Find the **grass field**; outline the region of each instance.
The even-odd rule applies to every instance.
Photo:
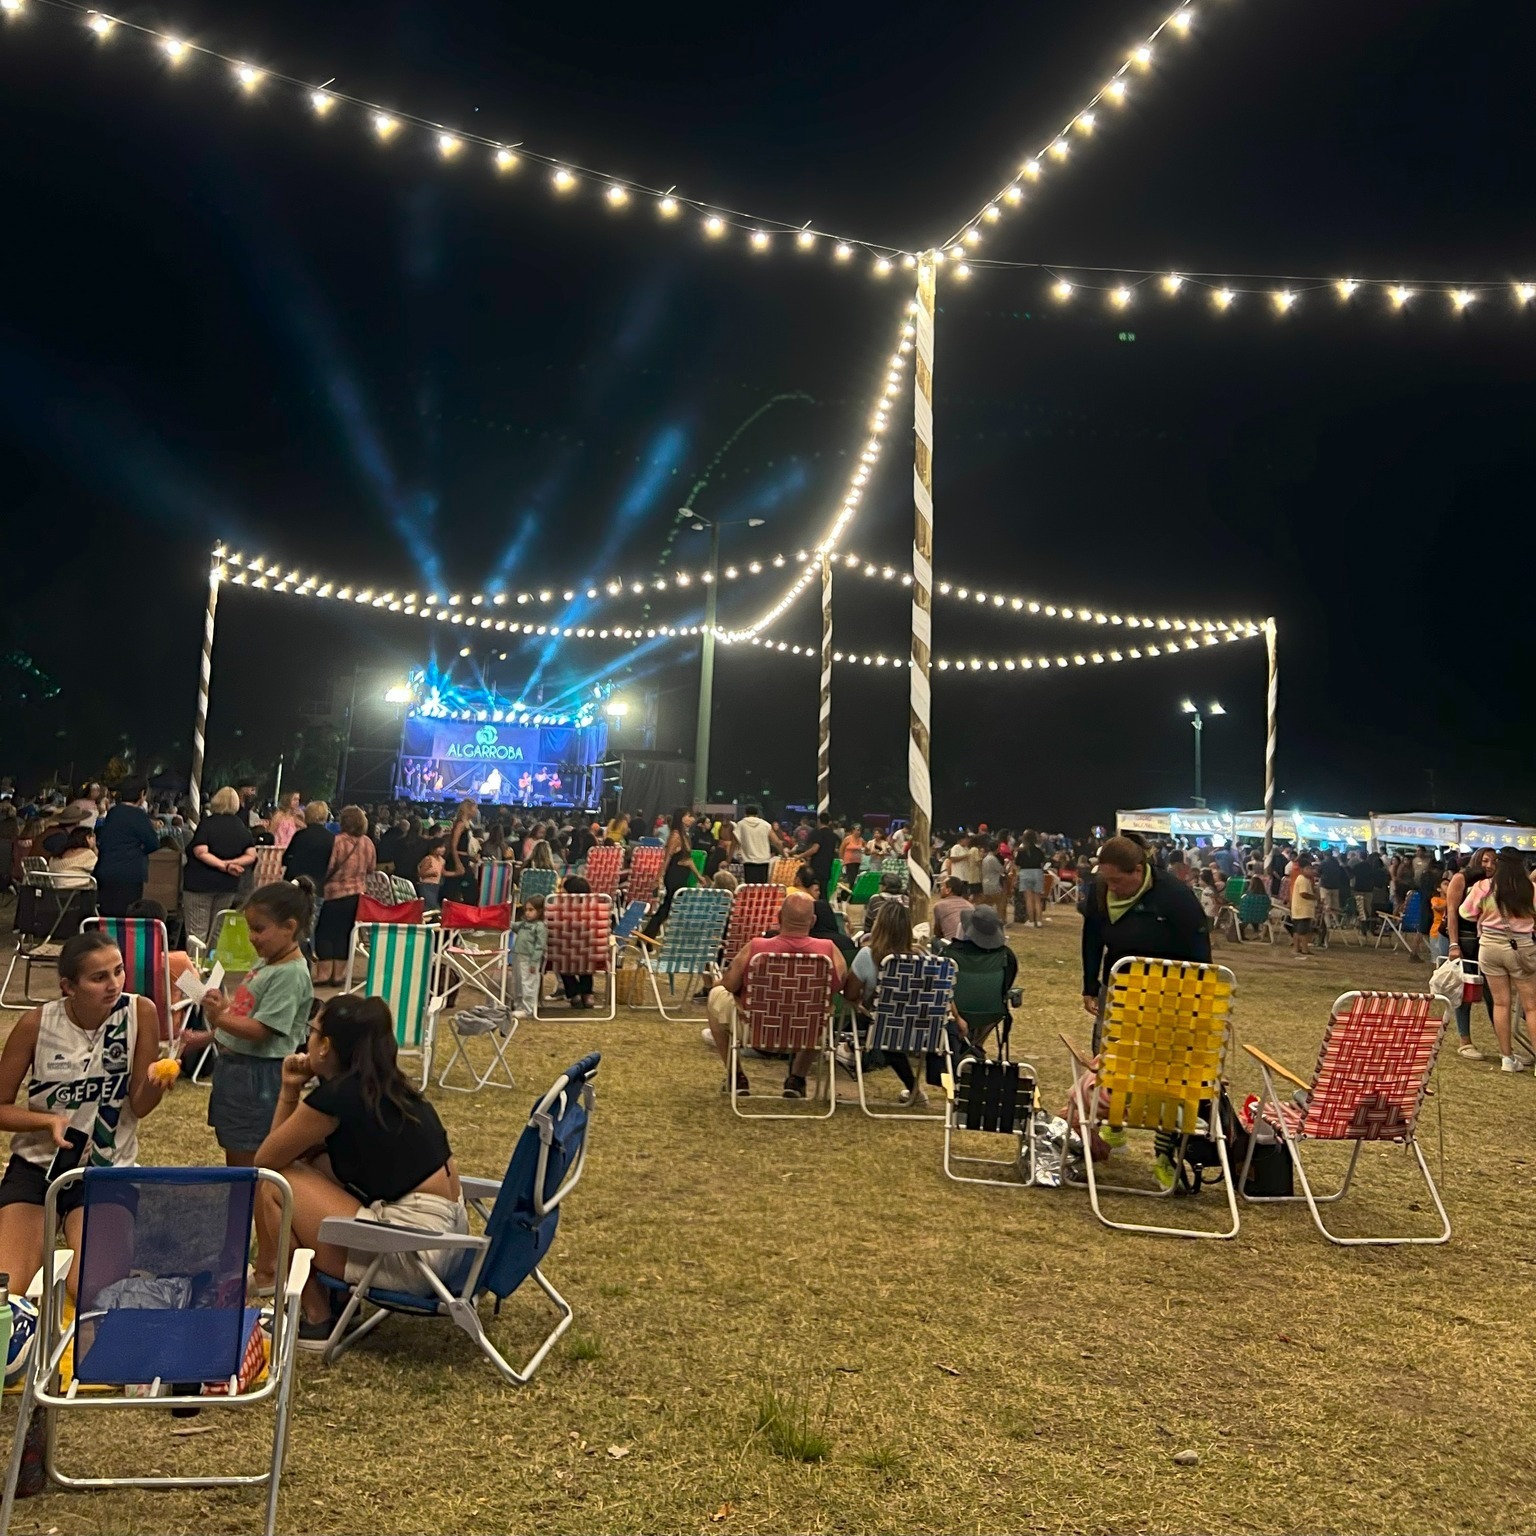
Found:
[[[1504,1532],[1536,1529],[1536,1467],[1524,1412],[1534,1368],[1536,1083],[1445,1054],[1438,1073],[1450,1246],[1345,1251],[1324,1243],[1301,1207],[1246,1208],[1236,1241],[1198,1244],[1109,1232],[1093,1219],[1082,1191],[977,1190],[944,1179],[938,1125],[869,1121],[854,1110],[810,1126],[734,1122],[698,1028],[624,1010],[613,1024],[580,1015],[522,1026],[511,1049],[521,1091],[435,1095],[464,1171],[499,1174],[533,1095],[584,1051],[604,1052],[587,1178],[571,1200],[546,1272],[576,1307],[576,1324],[527,1389],[505,1387],[452,1325],[389,1322],[335,1368],[302,1361],[279,1528],[311,1532],[672,1531],[1134,1531]],[[1251,943],[1218,952],[1237,972],[1236,1032],[1307,1076],[1331,999],[1349,987],[1422,987],[1426,968],[1389,954],[1338,948],[1309,963]],[[217,1532],[260,1529],[256,1494],[51,1494],[18,1506],[17,1530]],[[1078,997],[1077,919],[1062,913],[1043,932],[1015,932],[1025,998],[1013,1050],[1040,1063],[1047,1103],[1060,1107],[1070,1078],[1057,1030],[1087,1039]],[[192,1468],[230,1455],[260,1462],[260,1416],[204,1414],[188,1437],[157,1409],[68,1431],[63,1444],[120,1468]],[[1368,1148],[1340,1227],[1432,1230],[1433,1214],[1401,1149]],[[203,1090],[181,1086],[141,1132],[144,1161],[207,1161]],[[519,1294],[493,1329],[508,1356],[531,1347],[546,1316]],[[1221,1196],[1207,1193],[1174,1219],[1218,1221]],[[1237,1097],[1258,1085],[1241,1051],[1231,1063]],[[1432,1103],[1422,1129],[1438,1177],[1439,1127]],[[753,1087],[775,1089],[778,1063],[758,1063]]]

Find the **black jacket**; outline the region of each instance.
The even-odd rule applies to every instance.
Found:
[[[1150,886],[1135,905],[1116,922],[1109,922],[1104,884],[1096,880],[1093,895],[1085,907],[1082,937],[1083,996],[1097,996],[1114,962],[1128,956],[1210,963],[1211,946],[1208,922],[1195,894],[1175,877],[1154,868]]]

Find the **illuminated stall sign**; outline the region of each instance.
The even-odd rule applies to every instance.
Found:
[[[1460,842],[1458,821],[1428,817],[1372,816],[1371,820],[1372,832],[1376,841],[1427,846],[1453,846]]]
[[[1460,842],[1468,848],[1486,848],[1514,847],[1527,852],[1536,852],[1536,828],[1496,823],[1464,822],[1460,824]]]

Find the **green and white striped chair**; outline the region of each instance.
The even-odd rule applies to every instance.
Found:
[[[444,999],[434,990],[438,977],[442,929],[426,924],[358,924],[353,929],[344,990],[384,998],[394,1016],[397,1044],[401,1053],[421,1055],[421,1088],[425,1090],[430,1074],[437,1019]]]

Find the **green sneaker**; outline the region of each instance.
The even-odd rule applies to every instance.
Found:
[[[1099,1138],[1111,1149],[1123,1148],[1126,1143],[1127,1135],[1124,1127],[1099,1126],[1098,1131]]]
[[[1177,1179],[1177,1173],[1173,1160],[1166,1154],[1159,1154],[1154,1161],[1153,1167],[1154,1177],[1160,1189],[1165,1192],[1173,1189]]]

